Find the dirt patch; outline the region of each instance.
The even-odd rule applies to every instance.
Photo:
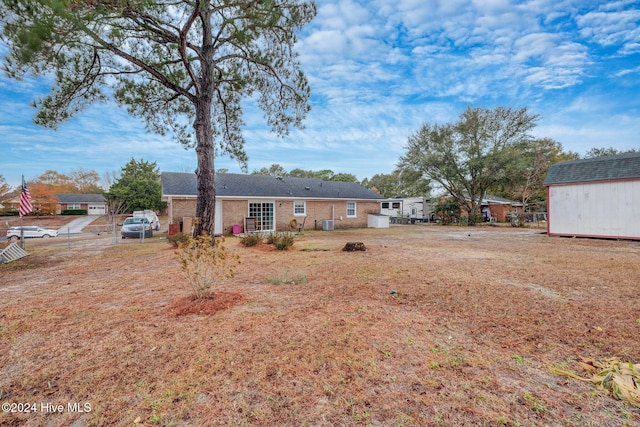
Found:
[[[177,316],[190,314],[211,315],[223,310],[228,309],[245,301],[243,294],[232,292],[218,292],[206,298],[202,299],[197,299],[191,296],[182,297],[168,307],[169,312]]]
[[[0,426],[76,425],[138,425],[387,426],[497,426],[611,426],[640,425],[640,410],[590,385],[553,372],[570,370],[585,377],[576,361],[617,359],[637,363],[640,357],[639,242],[551,238],[537,230],[487,227],[470,228],[410,225],[378,229],[305,232],[288,251],[277,251],[272,245],[244,248],[236,238],[227,238],[226,246],[242,260],[234,278],[215,287],[213,300],[195,304],[169,243],[159,238],[120,242],[101,236],[26,242],[29,256],[0,269],[0,403],[34,403],[38,412],[0,412]],[[344,243],[352,241],[363,242],[366,252],[341,252]],[[63,405],[64,412],[40,411],[48,404]]]

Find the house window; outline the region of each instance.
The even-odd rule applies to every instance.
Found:
[[[389,202],[382,202],[381,204],[381,208],[384,209],[389,209]]]
[[[392,207],[394,209],[400,209],[400,202],[393,202]]]
[[[68,203],[67,205],[67,209],[70,210],[77,210],[81,209],[81,204],[77,203]]]
[[[356,216],[356,202],[347,202],[346,209],[347,217],[355,218]]]
[[[274,202],[249,202],[249,217],[255,217],[256,221],[257,229],[263,231],[274,231]]]
[[[306,201],[294,201],[294,215],[298,216],[302,216],[306,215]]]

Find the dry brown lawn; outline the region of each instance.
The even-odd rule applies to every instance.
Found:
[[[375,229],[304,233],[289,251],[278,251],[269,246],[244,248],[235,237],[225,242],[243,261],[234,279],[218,287],[209,303],[193,303],[172,249],[162,237],[113,245],[111,237],[58,238],[25,243],[30,256],[0,267],[0,401],[6,408],[32,412],[0,412],[1,426],[154,426],[466,426],[616,426],[640,424],[640,409],[617,399],[591,384],[552,373],[552,367],[583,373],[576,363],[579,359],[640,361],[640,242],[552,238],[535,229],[416,226]],[[363,241],[367,252],[344,252],[340,249],[349,241]]]

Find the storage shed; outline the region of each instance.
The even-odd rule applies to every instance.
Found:
[[[551,165],[543,185],[547,186],[548,234],[554,236],[573,236],[640,240],[640,153],[626,154],[563,162]]]

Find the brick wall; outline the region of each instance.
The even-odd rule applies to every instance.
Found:
[[[222,200],[223,234],[232,234],[232,226],[235,224],[239,224],[244,228],[244,220],[248,213],[248,200]]]
[[[196,199],[176,199],[172,199],[168,208],[168,212],[170,212],[171,218],[169,218],[170,223],[179,223],[183,217],[191,217],[195,215],[196,207]]]
[[[512,212],[520,212],[518,208],[511,207],[510,205],[489,205],[490,212],[492,217],[495,217],[498,222],[507,222],[507,215]]]
[[[322,229],[322,220],[331,219],[333,214],[335,229],[350,228],[367,228],[367,213],[379,213],[379,203],[375,201],[356,201],[356,218],[347,218],[347,201],[306,201],[306,222],[305,215],[294,215],[292,200],[275,200],[275,210],[276,230],[281,231],[290,230],[290,222],[294,218],[301,226],[304,220],[304,229]],[[244,228],[244,220],[248,213],[248,200],[222,200],[222,208],[223,234],[231,234],[233,224],[241,224]],[[174,223],[181,221],[183,217],[194,216],[196,208],[196,199],[177,199],[173,198],[171,202],[171,216],[170,220]]]

